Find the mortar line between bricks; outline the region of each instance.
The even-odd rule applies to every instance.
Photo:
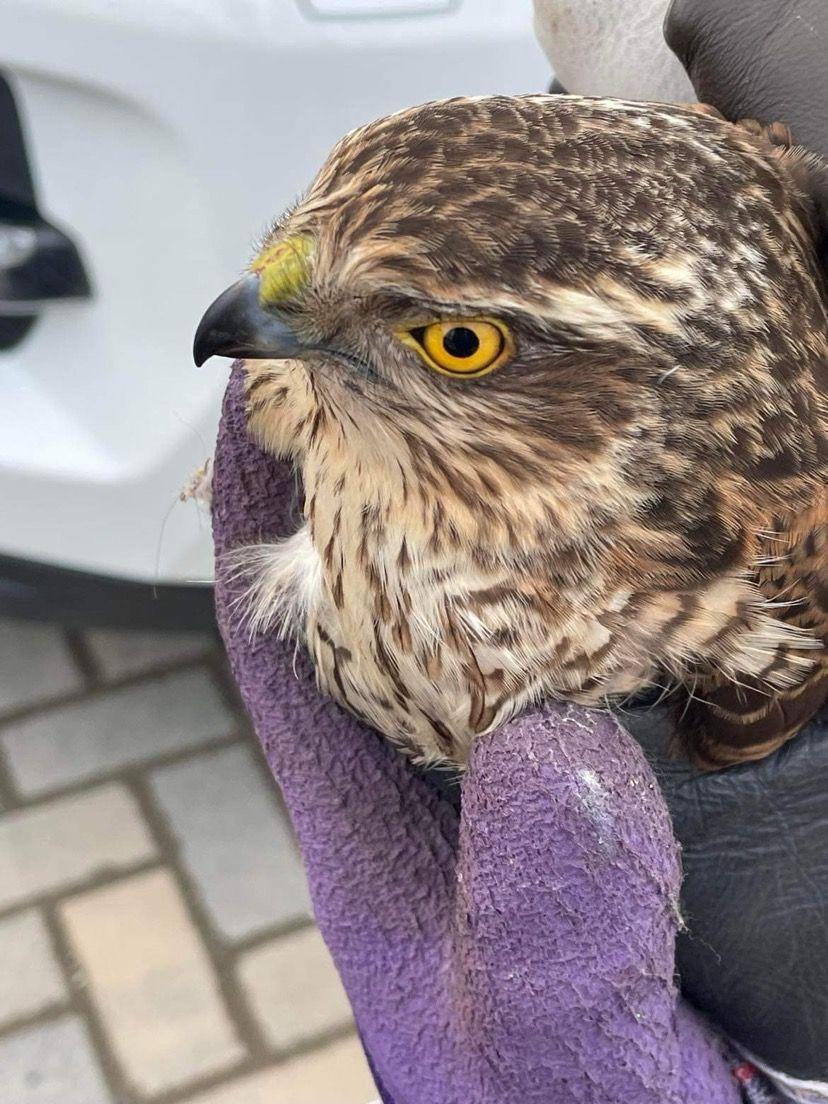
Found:
[[[72,1012],[74,1008],[68,995],[49,1003],[35,1011],[22,1014],[4,1021],[0,1030],[0,1041],[6,1037],[29,1028],[36,1027],[52,1022]],[[61,975],[64,971],[61,963]]]
[[[188,747],[165,752],[134,762],[124,764],[45,790],[23,795],[17,791],[13,782],[9,781],[11,799],[5,811],[27,811],[62,799],[85,794],[105,785],[124,781],[136,770],[153,770],[177,764],[202,755],[222,750],[244,743],[244,739],[235,728],[230,735],[214,737]],[[0,777],[1,779],[4,750],[0,742]]]
[[[16,808],[22,803],[13,780],[13,775],[7,761],[5,749],[0,741],[0,802],[5,812]],[[71,631],[64,630],[63,637],[76,671],[80,674],[84,684],[80,690],[69,692],[73,694],[86,695],[92,685],[84,669],[85,661],[79,656],[85,645],[73,637]],[[10,711],[0,719],[0,731],[7,720],[12,720],[30,710],[35,711],[42,707],[51,708],[51,701],[60,702],[60,696],[42,702],[32,703],[19,709]]]
[[[6,757],[5,749],[0,742],[0,806],[2,806],[2,812],[9,811],[17,806],[19,801],[14,784],[12,780],[12,775]]]
[[[225,1008],[248,1054],[252,1072],[276,1065],[353,1034],[354,1028],[351,1024],[306,1038],[292,1048],[275,1048],[267,1042],[238,982],[236,968],[240,955],[254,947],[313,926],[313,920],[301,918],[280,924],[242,940],[225,941],[217,931],[185,864],[181,860],[174,833],[163,810],[156,802],[146,767],[135,767],[128,780],[133,794],[158,846],[165,866],[172,871],[194,926],[203,944]],[[183,1104],[196,1089],[189,1087],[153,1098],[155,1104]],[[234,1068],[211,1077],[209,1086],[221,1084],[239,1076],[241,1070]]]
[[[257,1072],[264,1064],[249,1054],[216,1073],[194,1078],[182,1086],[147,1097],[131,1086],[107,1034],[105,1016],[98,1007],[82,966],[76,957],[69,937],[60,918],[60,907],[64,902],[93,891],[127,882],[136,876],[156,870],[169,870],[180,889],[181,880],[165,852],[163,844],[155,832],[160,857],[112,875],[102,875],[79,886],[64,889],[41,899],[38,903],[49,933],[54,953],[65,979],[69,997],[60,1010],[52,1010],[30,1017],[30,1026],[38,1026],[71,1011],[81,1016],[88,1029],[93,1048],[115,1104],[174,1104],[245,1075]],[[212,973],[220,980],[214,962],[209,962]],[[12,1030],[10,1026],[0,1031],[0,1039]],[[194,923],[199,938],[203,938],[203,931]],[[149,822],[149,831],[154,832],[154,826]],[[272,1053],[267,1057],[273,1061]]]
[[[280,816],[288,829],[288,833],[294,853],[301,863],[302,858],[288,809],[285,803],[281,788],[270,767],[263,749],[254,731],[250,725],[251,738],[253,753],[253,758],[258,772],[262,778],[268,791],[273,795]]]
[[[223,653],[211,658],[216,661],[208,664],[210,671],[228,709],[239,718],[243,734],[249,738],[256,766],[264,781],[269,792],[273,793],[282,816],[290,831],[290,837],[296,854],[301,858],[289,814],[285,805],[281,789],[271,770],[260,742],[251,721],[246,712],[244,704]]]
[[[135,876],[155,870],[169,869],[169,864],[162,859],[140,864],[114,875],[102,875],[79,886],[68,887],[40,899],[36,904],[48,931],[51,947],[64,979],[67,995],[60,1003],[6,1024],[0,1030],[0,1040],[23,1028],[42,1026],[69,1014],[77,1014],[87,1027],[94,1052],[115,1104],[147,1104],[149,1099],[155,1104],[176,1104],[184,1102],[192,1096],[261,1069],[263,1064],[250,1056],[231,1064],[224,1070],[191,1080],[185,1085],[147,1098],[132,1087],[109,1040],[105,1025],[106,1018],[99,1009],[60,918],[60,907],[64,902],[93,891],[130,881]],[[270,1054],[268,1064],[276,1059]],[[29,902],[24,908],[31,908],[33,903]]]
[[[147,1097],[137,1094],[130,1087],[110,1046],[101,1016],[91,994],[79,980],[83,975],[82,968],[76,963],[71,945],[65,936],[56,914],[47,915],[43,914],[49,934],[53,952],[66,982],[67,996],[36,1012],[7,1021],[0,1030],[0,1040],[19,1031],[46,1026],[70,1015],[78,1016],[87,1028],[94,1052],[115,1104],[185,1104],[204,1093],[302,1057],[306,1057],[336,1042],[357,1036],[353,1026],[349,1025],[307,1037],[297,1047],[270,1052],[267,1062],[260,1063],[249,1057],[217,1073],[196,1079],[180,1087]]]
[[[350,1024],[306,1037],[291,1048],[276,1048],[269,1046],[251,1015],[237,982],[235,967],[242,955],[279,939],[316,926],[314,917],[298,917],[276,924],[231,942],[222,940],[202,905],[198,892],[193,885],[196,914],[204,916],[205,927],[202,932],[206,945],[216,953],[217,973],[222,978],[226,962],[227,974],[233,981],[233,989],[239,994],[246,1021],[252,1022],[255,1034],[262,1042],[267,1065],[278,1064],[296,1058],[354,1034],[354,1025]],[[271,771],[263,750],[245,709],[223,651],[208,657],[207,666],[228,708],[239,720],[240,744],[251,747],[253,759],[267,790],[274,798],[280,815],[287,826],[291,847],[301,863],[301,856],[288,812],[280,788]],[[166,815],[161,808],[156,808],[162,833],[169,831],[173,839]],[[161,1101],[157,1104],[186,1104],[186,1094]],[[182,884],[189,889],[191,885],[189,873],[181,866]],[[145,779],[151,809],[155,804],[149,782]],[[144,817],[152,823],[152,813],[144,808]]]
[[[231,1084],[242,1077],[261,1073],[294,1059],[303,1057],[343,1039],[350,1038],[356,1035],[353,1027],[336,1029],[313,1037],[309,1046],[303,1044],[302,1049],[293,1049],[270,1054],[267,1062],[253,1066],[237,1067],[151,1098],[151,1104],[187,1104],[196,1096],[209,1090]],[[133,1104],[132,1100],[123,1104]],[[139,1104],[147,1104],[142,1100]]]
[[[219,1073],[200,1078],[194,1078],[185,1085],[166,1092],[145,1096],[131,1085],[110,1042],[105,1026],[105,1017],[97,1006],[92,989],[87,985],[82,966],[75,956],[69,937],[64,931],[56,907],[45,911],[45,916],[58,960],[65,974],[70,992],[70,1009],[81,1016],[88,1030],[94,1051],[115,1104],[173,1104],[246,1074],[256,1072],[256,1067],[248,1060],[242,1060],[230,1065]]]
[[[64,640],[76,668],[80,673],[87,690],[91,691],[103,681],[100,667],[84,636],[79,630],[71,628],[64,628],[63,633]]]
[[[186,1086],[153,1097],[153,1104],[184,1104],[195,1094],[230,1083],[241,1076],[258,1072],[284,1060],[282,1055],[269,1046],[260,1030],[237,981],[235,968],[238,957],[238,948],[223,941],[217,932],[184,864],[180,860],[175,836],[163,811],[156,803],[146,767],[136,767],[126,781],[152,833],[166,866],[172,873],[196,932],[203,946],[224,1008],[247,1054],[246,1060]]]
[[[115,1056],[108,1044],[98,1011],[94,1004],[81,968],[75,957],[69,940],[58,917],[57,902],[47,902],[41,910],[52,944],[55,956],[62,970],[69,994],[69,1009],[83,1020],[102,1074],[115,1104],[140,1104],[139,1098],[130,1088]]]
[[[105,696],[115,691],[153,681],[184,671],[206,666],[210,674],[213,670],[210,651],[196,656],[186,657],[179,660],[171,660],[161,667],[153,667],[137,672],[115,677],[109,680],[51,696],[5,711],[0,718],[0,732],[8,726],[55,709]]]
[[[148,858],[120,866],[116,870],[110,869],[100,871],[80,880],[67,883],[57,889],[41,893],[37,893],[13,905],[3,907],[0,911],[0,921],[34,908],[42,908],[56,906],[66,900],[88,892],[114,885],[133,876],[147,873],[162,866],[164,860],[159,856],[154,855]]]
[[[300,862],[302,858],[291,820],[279,785],[272,772],[244,705],[223,650],[210,656],[207,665],[230,711],[239,718],[243,741],[252,745],[253,759],[267,789],[274,797],[280,814],[287,826],[291,845]],[[232,963],[236,964],[243,954],[284,937],[317,926],[313,916],[296,918],[233,941],[232,948],[221,948],[223,952],[229,953]],[[305,1038],[294,1047],[271,1051],[271,1061],[284,1062],[304,1055],[340,1039],[349,1037],[355,1033],[354,1024],[332,1029],[319,1035]],[[179,1104],[179,1097],[174,1100],[159,1102],[159,1104]],[[186,1104],[186,1099],[182,1098],[181,1104]]]
[[[152,1104],[185,1104],[195,1095],[300,1056],[353,1034],[352,1024],[302,1039],[296,1046],[283,1050],[269,1046],[247,1004],[235,970],[241,954],[313,925],[311,920],[300,918],[271,926],[241,940],[223,941],[216,930],[179,855],[175,839],[163,810],[155,804],[148,772],[243,743],[253,749],[253,757],[285,820],[290,824],[281,797],[219,649],[107,681],[97,672],[95,659],[80,636],[69,642],[73,657],[88,685],[83,691],[65,694],[4,715],[0,726],[77,701],[93,699],[114,690],[152,681],[181,670],[203,667],[235,720],[232,734],[128,764],[29,797],[17,795],[0,748],[0,791],[10,809],[30,809],[117,782],[126,787],[135,799],[157,847],[157,856],[114,871],[103,871],[81,881],[35,897],[0,912],[3,917],[36,907],[45,918],[57,961],[65,976],[69,998],[29,1016],[11,1021],[0,1030],[0,1038],[22,1028],[44,1024],[71,1013],[79,1015],[88,1028],[93,1047],[116,1104],[148,1104],[148,1100],[129,1086],[106,1032],[105,1019],[96,1006],[93,992],[78,980],[82,976],[58,914],[63,901],[125,881],[153,870],[168,869],[181,893],[191,922],[204,948],[221,1000],[248,1056],[225,1069],[151,1097]],[[89,658],[81,663],[75,644]]]
[[[292,1060],[310,1055],[336,1042],[357,1036],[353,1026],[338,1028],[312,1036],[309,1042],[304,1041],[299,1047],[271,1052],[266,1062],[251,1067],[247,1062],[243,1068],[239,1066],[201,1080],[151,1098],[151,1104],[187,1104],[197,1095],[224,1085],[228,1085],[242,1077],[264,1072]],[[134,1104],[131,1099],[123,1104]],[[144,1099],[139,1104],[147,1104]]]
[[[269,943],[282,938],[288,937],[316,926],[314,918],[308,916],[298,916],[280,923],[276,923],[233,941],[232,946],[233,953],[236,958]]]
[[[129,780],[131,791],[166,863],[173,873],[191,920],[202,942],[215,978],[221,999],[242,1044],[258,1065],[273,1056],[238,984],[234,967],[236,957],[231,947],[222,940],[181,857],[174,833],[163,811],[156,803],[150,780],[143,771],[136,770]]]
[[[205,658],[205,664],[214,684],[220,692],[223,702],[243,723],[248,731],[252,733],[252,726],[230,669],[228,660],[222,644],[220,642],[220,649],[210,653]]]
[[[222,661],[224,656],[218,656],[218,662],[212,672],[216,683],[225,696],[225,704],[240,718],[252,745],[254,762],[265,783],[267,790],[273,794],[280,815],[288,830],[288,834],[296,857],[303,862],[291,819],[279,784],[270,768],[264,751],[248,716],[226,660]]]
[[[290,835],[295,851],[299,854],[292,826],[283,798],[280,786],[269,766],[263,749],[251,721],[248,716],[228,665],[223,656],[219,656],[216,664],[210,664],[210,672],[226,706],[239,720],[243,738],[247,739],[253,754],[255,765],[265,784],[266,790],[274,796],[279,810],[290,830]]]

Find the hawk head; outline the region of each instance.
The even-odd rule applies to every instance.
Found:
[[[559,604],[599,602],[599,595],[689,593],[755,571],[774,532],[821,495],[828,464],[828,328],[813,185],[821,170],[774,129],[730,124],[709,109],[555,96],[450,100],[407,110],[357,130],[338,143],[304,199],[274,226],[244,277],[220,297],[203,318],[194,345],[198,363],[214,353],[248,360],[251,425],[266,447],[311,464],[305,486],[326,463],[360,472],[366,503],[382,501],[381,487],[404,480],[409,544],[425,541],[482,565],[499,565],[554,578]],[[288,359],[293,367],[289,388],[272,363]]]

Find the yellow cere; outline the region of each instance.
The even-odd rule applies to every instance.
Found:
[[[508,327],[500,319],[478,318],[442,321],[398,332],[399,339],[416,351],[427,365],[440,373],[456,377],[475,378],[487,374],[507,361],[514,354],[514,342]]]
[[[262,305],[273,306],[297,296],[309,283],[311,272],[311,261],[314,245],[313,239],[307,235],[297,235],[269,247],[262,251],[251,266],[252,271],[260,276],[259,298]]]

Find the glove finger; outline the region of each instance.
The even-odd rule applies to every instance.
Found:
[[[556,705],[511,723],[476,744],[464,784],[458,874],[456,960],[465,980],[467,1017],[481,1044],[509,1057],[508,1082],[532,1100],[532,1085],[546,1084],[550,1100],[677,1104],[685,1101],[682,1042],[676,1028],[675,944],[680,876],[678,852],[663,798],[637,744],[610,715],[573,706]],[[728,1069],[707,1039],[711,1072],[707,1104],[736,1100]]]

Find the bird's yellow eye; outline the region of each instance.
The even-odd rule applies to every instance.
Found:
[[[457,377],[473,378],[484,375],[505,362],[514,353],[514,345],[509,329],[501,321],[493,319],[475,319],[471,320],[442,321],[400,332],[399,336],[403,342],[414,348],[428,365],[441,373]]]

